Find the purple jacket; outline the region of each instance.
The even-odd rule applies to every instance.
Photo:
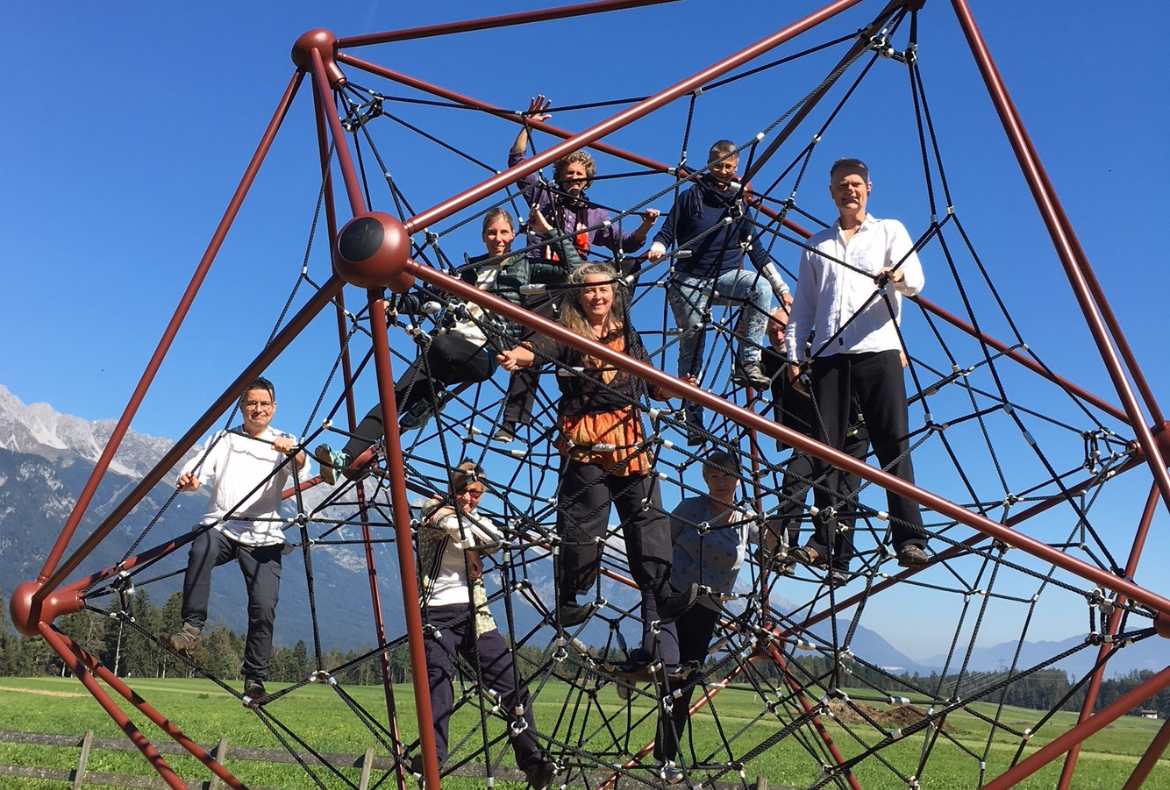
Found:
[[[583,191],[578,206],[564,205],[563,196],[541,183],[537,173],[532,172],[519,181],[521,193],[530,207],[539,209],[553,226],[561,228],[568,237],[574,239],[583,254],[597,246],[606,248],[615,254],[620,250],[627,253],[635,252],[644,242],[639,242],[632,232],[623,233],[617,225],[602,226],[611,220],[610,212],[591,204]],[[509,152],[509,169],[529,158],[526,153]],[[532,243],[542,242],[544,238],[536,234],[530,234]],[[585,236],[585,244],[582,244],[581,236]]]

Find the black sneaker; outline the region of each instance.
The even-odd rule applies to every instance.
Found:
[[[658,617],[660,622],[672,622],[695,604],[699,593],[699,587],[698,583],[693,583],[684,591],[671,593],[658,602]]]
[[[267,692],[263,680],[256,678],[246,678],[244,685],[244,696],[243,700],[245,707],[257,704],[267,696]]]
[[[162,643],[167,647],[184,658],[192,659],[196,650],[200,643],[200,629],[190,624],[184,623],[179,632],[161,637]]]
[[[585,604],[578,604],[574,602],[562,605],[557,612],[557,621],[562,628],[567,628],[575,626],[585,622],[594,612],[596,608],[596,604],[592,602]]]
[[[550,786],[557,773],[557,769],[555,763],[542,760],[541,761],[533,763],[522,768],[524,774],[528,783],[533,790],[544,790]]]
[[[841,569],[832,569],[828,576],[830,586],[837,587],[842,587],[848,584],[852,577],[849,571]]]
[[[897,551],[898,563],[901,567],[912,568],[924,566],[929,563],[930,559],[922,547],[913,544],[904,545]]]
[[[515,427],[501,426],[493,436],[492,439],[497,442],[505,444],[513,442],[515,438]]]

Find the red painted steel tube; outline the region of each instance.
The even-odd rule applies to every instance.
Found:
[[[839,0],[730,57],[582,132],[570,140],[562,143],[419,214],[403,223],[409,233],[418,232],[468,206],[514,183],[524,176],[552,163],[564,155],[622,128],[683,96],[713,79],[727,73],[857,4],[863,0]]]
[[[988,539],[986,535],[978,533],[932,557],[925,565],[914,568],[904,569],[897,574],[874,584],[867,590],[836,601],[836,603],[814,614],[808,615],[798,626],[798,630],[805,630],[859,603],[863,600],[889,588],[935,565],[960,556],[968,549],[975,547]],[[1012,528],[1032,517],[1068,499],[1063,495],[1057,495],[1050,498],[1006,520],[1005,526]],[[1069,495],[1074,495],[1090,487],[1093,479],[1088,479],[1068,489]],[[1117,469],[1117,474],[1140,465],[1142,461],[1132,460]],[[793,632],[787,629],[775,628],[774,633],[779,637],[783,637]]]
[[[768,418],[732,404],[706,391],[576,334],[564,327],[478,289],[474,286],[411,260],[406,264],[407,271],[422,280],[460,298],[475,302],[489,311],[571,346],[582,350],[620,369],[634,374],[672,395],[705,406],[745,427],[779,439],[799,450],[957,521],[969,527],[1105,588],[1124,594],[1157,612],[1170,614],[1170,601],[1127,580],[1120,578],[967,509],[778,424]]]
[[[1122,790],[1139,790],[1144,786],[1147,779],[1170,743],[1170,718],[1168,718],[1159,730],[1127,781]]]
[[[328,238],[331,249],[337,237],[338,229],[332,182],[328,141],[328,122],[323,108],[322,95],[313,91],[319,157],[322,170],[324,197]],[[371,597],[376,645],[383,645],[387,642],[378,582],[376,563],[373,551],[364,486],[357,486],[356,490]],[[345,313],[344,289],[337,294],[336,317],[339,346],[341,350],[342,380],[345,385],[346,416],[351,434],[357,427],[357,413],[352,390],[353,371],[348,341],[348,326]],[[399,734],[394,699],[391,664],[389,654],[383,650],[380,661],[387,714],[387,723],[397,744]],[[405,779],[401,765],[398,765],[399,779]]]
[[[830,72],[830,76],[817,87],[814,92],[802,101],[798,109],[741,178],[744,183],[749,183],[759,171],[799,126],[843,74],[844,67],[869,47],[869,38],[881,30],[894,12],[906,5],[905,0],[890,0],[886,6],[871,23],[857,34],[857,39],[838,63]]]
[[[112,431],[105,449],[96,464],[57,540],[46,558],[37,580],[44,583],[55,570],[75,532],[137,411],[148,390],[213,262],[263,162],[295,96],[300,82],[300,75],[294,75],[286,89],[262,138],[215,232],[122,415]],[[51,592],[55,584],[44,593]]]
[[[34,594],[34,600],[41,601],[62,583],[79,564],[164,477],[205,432],[210,429],[225,411],[236,403],[242,388],[255,379],[286,348],[344,285],[338,278],[333,277],[316,293],[215,401],[204,414],[175,444],[140,482],[114,509],[111,513]]]
[[[1126,578],[1134,578],[1157,507],[1158,493],[1156,486],[1151,486],[1151,490],[1141,517],[1138,528],[1125,569]],[[1092,673],[1077,723],[1083,722],[1092,716],[1106,666],[1101,665]],[[1077,743],[1070,749],[1065,761],[1058,784],[1059,790],[1069,789],[1082,744]],[[1124,606],[1126,602],[1124,596],[1119,596],[1114,609],[1108,620],[1107,632],[1109,636],[1116,636],[1120,624]],[[1099,647],[1097,661],[1101,662],[1114,645],[1104,642]]]
[[[64,637],[43,621],[39,626],[42,637],[67,664],[86,689],[139,750],[167,785],[175,790],[187,790],[187,785],[173,770],[153,745],[114,702],[87,669],[85,662],[70,650]]]
[[[311,52],[313,77],[319,99],[319,107],[323,113],[331,132],[336,152],[336,159],[341,169],[343,179],[352,212],[355,216],[364,213],[367,209],[360,181],[349,152],[347,137],[340,120],[335,104],[332,100],[333,92],[327,76],[325,65],[319,49],[313,48]],[[331,237],[331,247],[335,238]]]
[[[913,301],[929,312],[962,330],[1042,377],[1057,384],[1115,418],[1127,424],[1131,422],[1129,415],[1123,410],[1053,372],[1033,359],[1011,348],[1004,343],[976,329],[970,324],[939,306],[921,297],[912,297]]]
[[[839,767],[844,765],[845,759],[828,730],[821,721],[820,716],[812,713],[814,708],[809,702],[805,694],[804,690],[788,670],[788,663],[783,654],[774,644],[769,644],[766,651],[783,672],[787,684],[794,693],[804,711],[808,714],[812,714],[811,721],[829,752]],[[851,770],[847,768],[845,772],[845,778],[853,790],[862,790],[861,785]]]
[[[219,777],[231,787],[237,790],[246,790],[246,786],[200,745],[188,737],[165,716],[159,712],[99,661],[70,639],[68,639],[72,652],[84,661],[91,672],[125,699],[208,769]]]
[[[367,35],[355,36],[339,39],[337,43],[338,48],[350,48],[498,28],[588,15],[675,2],[680,0],[605,0],[597,2],[462,21]]]
[[[1166,507],[1170,511],[1170,473],[1142,413],[1089,286],[1077,260],[1077,247],[1058,199],[974,20],[965,0],[951,0],[958,18],[1024,176],[1030,188],[1089,328],[1145,455]]]
[[[981,790],[1008,790],[1024,778],[1031,775],[1066,751],[1072,744],[1081,743],[1151,697],[1170,685],[1170,668],[1167,668],[1122,696],[1084,722],[1075,726],[994,780],[984,785]]]
[[[427,677],[421,605],[411,532],[405,466],[398,423],[393,371],[385,316],[386,303],[379,289],[369,291],[369,310],[374,362],[384,426],[385,453],[388,465],[388,482],[402,586],[404,613],[412,673],[415,680],[413,685],[426,787],[439,787],[439,771],[429,690],[421,680]]]
[[[1165,420],[1159,404],[1150,387],[1114,312],[1076,235],[1072,230],[1071,222],[1065,213],[1062,205],[1058,203],[1056,207],[1062,222],[1067,229],[1075,252],[1080,269],[1110,331],[1144,401],[1146,406],[1150,410],[1155,425],[1161,425]],[[1055,191],[1045,174],[1043,174],[1049,189]]]

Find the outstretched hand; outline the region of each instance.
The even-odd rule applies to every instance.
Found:
[[[527,118],[539,122],[543,122],[551,118],[551,113],[544,112],[551,106],[551,100],[542,95],[538,95],[530,100],[530,104],[528,110],[524,113]]]

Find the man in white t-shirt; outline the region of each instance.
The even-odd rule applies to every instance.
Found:
[[[839,159],[830,170],[830,192],[840,215],[838,222],[811,237],[800,261],[799,277],[786,335],[790,378],[799,378],[799,354],[811,332],[814,336],[811,369],[814,438],[841,451],[845,448],[853,403],[864,416],[873,450],[883,469],[909,483],[915,482],[909,450],[907,401],[903,373],[905,361],[899,329],[902,296],[916,296],[924,285],[923,270],[908,232],[898,220],[875,218],[867,213],[867,201],[873,187],[866,164],[857,159]],[[830,468],[825,484],[814,489],[820,517],[813,540],[790,555],[799,562],[819,566],[848,562],[848,558],[828,555],[845,553],[837,528],[838,516],[854,508],[846,474]],[[914,567],[927,563],[926,535],[918,505],[902,496],[887,493],[893,546],[901,566]]]
[[[245,705],[266,696],[264,685],[271,656],[274,619],[279,591],[284,540],[280,511],[284,489],[292,480],[295,469],[298,482],[310,479],[306,453],[299,448],[295,438],[269,427],[276,407],[273,385],[265,378],[257,378],[238,399],[244,426],[215,434],[199,455],[184,465],[178,480],[179,491],[193,492],[214,479],[208,510],[192,542],[183,587],[182,630],[161,639],[166,646],[189,659],[194,656],[206,620],[213,568],[236,559],[247,585],[249,624],[243,664]]]

